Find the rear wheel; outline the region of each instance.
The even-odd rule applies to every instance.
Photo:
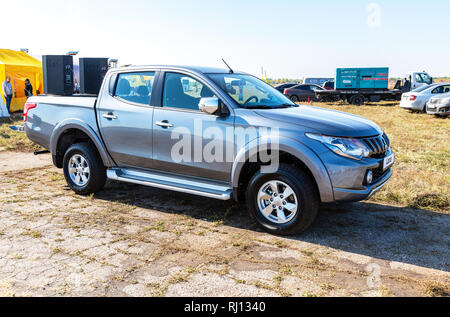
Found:
[[[351,105],[352,104],[358,106],[362,105],[365,101],[365,99],[363,95],[355,95],[351,97],[349,101]]]
[[[98,153],[94,146],[89,143],[79,143],[71,146],[64,155],[63,164],[64,175],[68,185],[73,190],[78,194],[83,195],[94,193],[100,191],[103,187],[106,181],[106,170]]]
[[[299,102],[299,98],[295,95],[292,95],[290,98],[291,101],[295,103],[295,102]]]
[[[247,199],[248,209],[250,214],[264,230],[274,234],[287,235],[298,234],[304,232],[312,223],[317,215],[319,207],[319,197],[315,186],[310,178],[305,172],[287,164],[280,164],[279,170],[275,173],[267,173],[257,172],[250,181],[247,190]]]

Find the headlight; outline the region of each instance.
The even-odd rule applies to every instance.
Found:
[[[441,99],[439,103],[441,104],[445,104],[450,103],[450,97],[446,98]]]
[[[357,160],[361,160],[363,158],[368,157],[370,153],[370,149],[365,145],[362,140],[351,138],[346,138],[327,136],[317,134],[309,133],[305,133],[307,137],[321,142],[334,152],[339,155]]]

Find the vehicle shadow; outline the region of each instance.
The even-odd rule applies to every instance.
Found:
[[[395,101],[389,102],[367,102],[360,106],[371,106],[390,107],[394,107],[399,105],[399,101]],[[352,106],[354,105],[347,103],[349,102],[337,101],[333,102],[325,101],[318,101],[319,103],[325,104],[329,106]],[[319,104],[320,105],[314,104],[317,102],[313,102],[312,105],[315,106],[322,106]],[[302,104],[305,105],[309,105],[307,104]],[[354,106],[357,107],[359,106]]]
[[[450,271],[450,215],[418,209],[403,208],[367,202],[345,204],[331,204],[322,206],[318,218],[308,231],[300,235],[287,237],[287,239],[312,243],[344,251],[390,261],[395,261],[440,270]],[[191,217],[212,222],[221,221],[225,225],[261,233],[262,231],[249,217],[245,205],[240,205],[232,201],[222,201],[170,191],[124,183],[109,182],[104,190],[94,196],[98,199],[126,203],[140,208],[157,210],[165,213],[182,214]]]
[[[399,105],[399,101],[395,101],[391,102],[386,102],[382,103],[376,102],[368,102],[363,105],[367,106],[374,106],[391,107],[397,106]]]

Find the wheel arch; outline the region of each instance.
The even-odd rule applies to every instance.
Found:
[[[54,163],[57,167],[62,168],[62,161],[65,151],[70,145],[82,142],[89,142],[93,144],[97,150],[103,162],[104,166],[110,166],[114,165],[105,148],[102,141],[94,129],[84,122],[76,119],[68,119],[58,124],[55,128],[50,141],[50,150],[52,154]]]
[[[287,163],[292,164],[306,172],[311,178],[315,184],[322,202],[330,202],[334,201],[334,196],[331,181],[326,168],[318,156],[309,148],[305,145],[295,140],[288,138],[280,138],[279,143],[280,163]],[[235,200],[242,201],[242,193],[251,177],[262,164],[258,162],[257,157],[261,151],[257,151],[258,148],[264,147],[264,141],[260,139],[252,141],[239,151],[232,169],[232,176],[233,196]]]

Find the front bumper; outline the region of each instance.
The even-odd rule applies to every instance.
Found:
[[[334,195],[335,201],[346,202],[359,201],[363,200],[368,199],[385,186],[392,176],[393,172],[391,167],[384,176],[377,182],[373,184],[367,186],[363,189],[353,189],[333,188]]]
[[[427,109],[426,109],[428,114],[439,115],[445,116],[450,115],[450,104],[438,104],[440,105],[435,105],[435,107],[430,107],[430,105],[427,105]]]
[[[387,169],[383,169],[384,160],[392,155],[393,151],[390,147],[383,157],[375,158],[369,158],[358,161],[340,156],[330,151],[321,154],[321,159],[326,167],[331,181],[334,199],[335,202],[356,201],[361,201],[369,198],[383,187],[389,181],[392,176],[392,165]],[[369,170],[373,173],[373,182],[368,183],[366,178]]]

